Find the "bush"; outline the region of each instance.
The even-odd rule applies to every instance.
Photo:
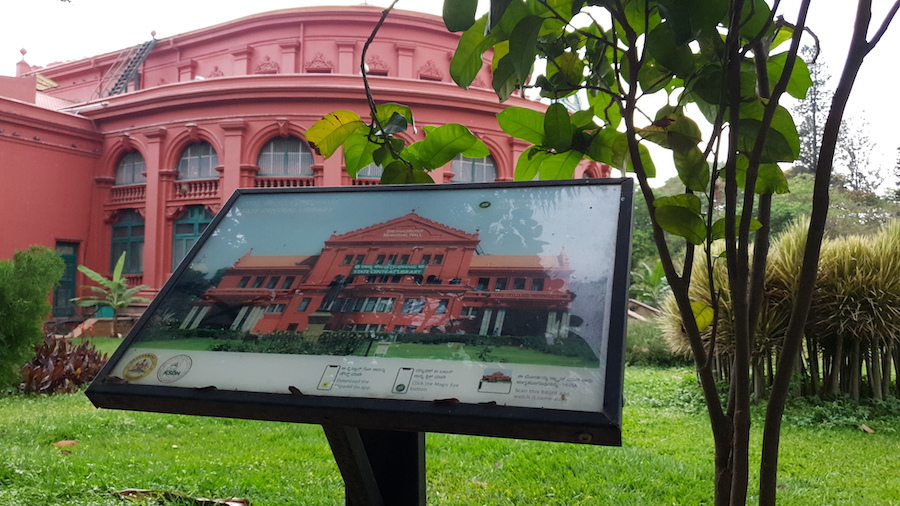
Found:
[[[64,262],[54,250],[39,246],[33,246],[27,250],[16,252],[11,260],[0,260],[0,387],[13,387],[19,382],[22,367],[32,355],[34,347],[40,345],[43,334],[42,326],[51,309],[48,299],[48,294],[55,289],[64,271]]]
[[[629,320],[626,344],[626,364],[631,365],[642,365],[667,367],[674,366],[686,366],[691,364],[689,357],[683,354],[673,352],[665,339],[657,321],[653,320],[644,322],[636,320]]]
[[[86,342],[78,345],[63,339],[57,339],[51,335],[45,335],[43,344],[35,348],[35,357],[22,368],[22,382],[19,388],[26,393],[71,393],[93,380],[107,361],[107,355],[99,353],[94,346]]]

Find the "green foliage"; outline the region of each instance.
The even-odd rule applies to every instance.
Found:
[[[21,389],[24,393],[73,393],[93,380],[107,361],[107,355],[99,353],[94,346],[88,343],[75,344],[65,339],[58,339],[51,335],[45,335],[43,344],[35,348],[35,357],[23,367]]]
[[[644,303],[658,308],[661,304],[665,296],[670,290],[661,261],[657,260],[652,267],[646,263],[642,263],[639,267],[633,270],[631,274],[632,280],[632,284],[630,288],[630,297]]]
[[[51,309],[48,296],[55,288],[64,271],[64,263],[55,251],[39,246],[33,246],[27,250],[17,251],[12,259],[0,260],[0,388],[17,385],[21,375],[21,368],[33,354],[33,348],[40,343],[43,335],[42,326]]]
[[[113,332],[117,332],[118,311],[134,304],[151,303],[149,299],[136,295],[141,291],[149,287],[145,285],[140,285],[133,287],[128,287],[128,279],[123,274],[126,255],[124,251],[116,263],[111,278],[107,278],[83,265],[78,266],[78,270],[100,286],[87,286],[83,287],[95,294],[72,299],[81,307],[94,307],[101,306],[110,307],[113,311]]]
[[[628,330],[626,348],[626,364],[633,366],[637,365],[646,366],[668,367],[675,366],[687,367],[691,365],[690,360],[682,354],[676,354],[671,350],[663,337],[656,320],[644,321],[630,320],[628,324]],[[694,390],[695,386],[693,383],[689,386]]]

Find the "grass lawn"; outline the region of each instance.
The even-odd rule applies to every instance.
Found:
[[[127,503],[108,494],[130,487],[174,491],[196,496],[219,498],[248,497],[256,505],[343,505],[343,484],[319,426],[94,409],[82,394],[50,396],[10,396],[0,398],[0,503],[5,506],[64,505],[122,505]],[[712,504],[712,439],[691,374],[683,370],[633,367],[626,370],[626,400],[623,448],[612,448],[439,434],[428,434],[427,473],[428,503],[442,505],[603,505]],[[784,505],[900,505],[900,468],[897,463],[900,446],[900,412],[885,416],[839,407],[821,410],[788,410],[783,438],[778,503]],[[757,408],[753,443],[757,456],[761,426]],[[72,439],[80,441],[76,446],[56,448],[54,442]],[[860,420],[875,431],[869,434],[858,429]],[[755,475],[758,462],[750,465]]]

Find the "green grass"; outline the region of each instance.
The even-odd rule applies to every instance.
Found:
[[[104,353],[111,356],[122,343],[124,339],[109,337],[92,337],[88,338],[74,338],[71,340],[74,344],[79,345],[86,341],[90,341],[100,353]]]
[[[175,491],[199,497],[249,497],[255,505],[343,505],[343,484],[321,429],[316,426],[94,409],[82,394],[51,396],[15,396],[0,398],[0,503],[5,506],[60,505],[120,505],[126,503],[107,494],[130,487]],[[439,434],[427,435],[427,484],[429,505],[584,505],[711,504],[713,469],[710,431],[691,372],[676,368],[660,369],[633,367],[626,370],[626,400],[623,448],[613,448]],[[827,424],[799,416],[810,411],[809,405],[789,409],[783,436],[779,481],[779,505],[900,505],[897,454],[900,443],[900,410],[852,411],[853,417],[834,416]],[[758,406],[755,412],[752,453],[758,455],[761,423]],[[53,442],[75,438],[80,444],[64,449],[53,447]],[[869,434],[858,429],[861,418],[876,432]],[[845,408],[824,406],[838,413]],[[759,464],[750,465],[754,475]]]

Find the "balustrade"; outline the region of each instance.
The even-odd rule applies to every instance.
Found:
[[[173,200],[186,200],[214,198],[218,196],[219,179],[200,179],[198,180],[178,180],[173,183],[174,187]]]
[[[257,177],[254,186],[258,188],[279,188],[302,187],[315,186],[313,177],[275,177],[267,176],[265,177]]]
[[[109,204],[114,205],[139,204],[145,202],[146,196],[146,184],[135,184],[137,185],[114,186],[111,188]]]

